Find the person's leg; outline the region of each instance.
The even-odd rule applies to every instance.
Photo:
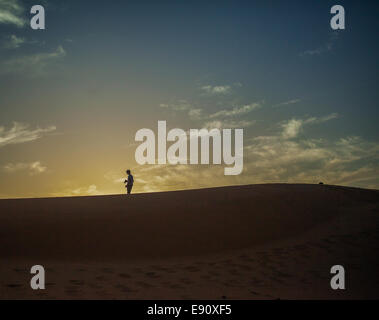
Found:
[[[128,186],[127,187],[127,194],[130,194],[132,189],[132,185]]]

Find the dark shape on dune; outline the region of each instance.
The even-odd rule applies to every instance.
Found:
[[[124,182],[126,185],[125,186],[127,190],[127,194],[130,194],[134,183],[134,179],[132,174],[131,176],[131,171],[129,169],[125,171],[128,176],[126,180]]]
[[[319,185],[323,185],[324,183],[323,182],[319,182]]]

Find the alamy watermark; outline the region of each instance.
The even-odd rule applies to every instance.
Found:
[[[30,11],[31,14],[34,14],[30,21],[30,25],[32,29],[36,30],[40,29],[41,30],[45,30],[45,8],[41,5],[33,5]],[[330,19],[330,25],[333,30],[345,29],[345,8],[341,5],[333,5],[330,10],[330,13],[335,15]]]
[[[35,274],[30,281],[30,285],[33,290],[44,289],[45,289],[45,270],[43,266],[41,265],[33,265],[30,272],[31,274]]]
[[[188,133],[182,129],[176,128],[167,132],[166,121],[158,121],[157,148],[157,162],[156,159],[156,142],[155,133],[150,129],[145,128],[137,131],[135,137],[135,141],[142,142],[137,148],[135,152],[135,158],[138,164],[142,165],[147,164],[179,164],[210,164],[210,142],[212,138],[212,164],[222,164],[222,160],[227,165],[232,166],[224,168],[224,175],[239,175],[243,169],[243,129],[234,129],[234,144],[232,142],[232,129],[216,129],[190,129]],[[167,142],[175,142],[170,146],[167,151]],[[200,143],[200,163],[199,160],[199,141]],[[234,145],[234,155],[232,155],[232,146]],[[189,145],[189,158],[187,157],[188,149]]]
[[[45,28],[45,10],[43,6],[41,5],[35,5],[31,7],[30,13],[35,15],[31,18],[30,25],[33,30],[37,30],[39,29],[44,30]]]

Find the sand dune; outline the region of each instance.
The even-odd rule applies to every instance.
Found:
[[[100,298],[183,299],[198,298],[202,299],[331,298],[378,298],[379,272],[379,195],[378,191],[323,185],[266,184],[144,194],[84,197],[0,200],[0,298]],[[35,292],[29,288],[30,266],[40,264],[46,268],[47,290]],[[346,268],[347,290],[337,292],[330,289],[330,267],[335,264],[341,264]]]

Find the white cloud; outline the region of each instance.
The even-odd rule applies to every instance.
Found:
[[[46,67],[50,65],[54,62],[66,56],[66,52],[62,46],[59,46],[55,51],[48,53],[39,53],[20,57],[12,58],[2,63],[3,73],[17,73],[35,75],[40,75],[46,71]]]
[[[254,103],[246,105],[240,107],[236,107],[230,110],[222,110],[210,115],[209,114],[209,118],[228,117],[236,116],[245,114],[250,112],[261,107],[261,104],[259,103]]]
[[[298,141],[286,140],[279,136],[263,136],[252,139],[252,143],[247,146],[247,155],[249,160],[246,164],[255,181],[260,182],[277,182],[281,181],[294,182],[316,183],[320,181],[331,184],[338,184],[353,185],[357,181],[375,179],[379,179],[378,159],[379,144],[367,142],[360,138],[356,137],[349,137],[340,139],[334,142],[314,139],[305,139]]]
[[[282,130],[283,129],[282,133],[282,137],[288,139],[297,137],[298,135],[302,130],[305,124],[306,125],[311,124],[320,123],[334,119],[338,117],[338,113],[333,113],[331,114],[321,118],[313,117],[306,119],[291,119],[282,124],[281,123]]]
[[[168,104],[160,104],[161,109],[162,108],[165,108],[170,109],[176,111],[183,111],[188,110],[192,108],[191,104],[187,101],[183,99],[181,99],[174,103]]]
[[[29,174],[32,175],[39,174],[45,172],[47,169],[47,167],[43,166],[40,161],[35,161],[37,162],[25,163],[10,163],[3,166],[3,170],[8,173],[13,173],[19,171],[29,171]]]
[[[124,182],[126,178],[126,174],[124,174],[124,177],[121,173],[117,172],[111,171],[104,174],[104,178],[114,183],[115,184],[120,184]]]
[[[336,41],[337,41],[338,33],[336,32],[332,32],[329,37],[329,38],[328,42],[315,49],[307,50],[298,54],[301,56],[309,56],[320,55],[324,53],[328,52],[332,50]]]
[[[333,119],[338,118],[338,114],[336,113],[332,113],[332,114],[316,119],[315,122],[318,123],[328,121]]]
[[[15,35],[11,35],[6,39],[8,40],[4,43],[4,47],[8,49],[16,49],[18,48],[26,42],[25,38],[18,37]]]
[[[244,128],[252,125],[256,122],[254,121],[242,120],[238,121],[230,120],[216,120],[212,121],[206,122],[203,124],[203,128],[205,128],[209,130],[212,129],[223,129],[227,128],[231,129],[238,128]]]
[[[0,0],[0,24],[9,24],[13,25],[17,27],[22,27],[26,24],[26,20],[23,16],[24,10],[25,12],[24,8],[20,2],[21,1],[15,0]]]
[[[12,34],[7,36],[6,36],[3,41],[3,45],[2,46],[7,49],[15,49],[20,48],[20,47],[25,45],[26,44],[35,44],[40,43],[36,40],[27,40],[26,38],[17,36],[18,35]]]
[[[222,94],[226,94],[230,93],[231,89],[231,87],[230,85],[214,86],[208,85],[206,85],[201,87],[201,90],[208,94],[215,95]]]
[[[286,101],[275,105],[272,107],[287,106],[285,105],[295,104],[301,101],[300,99],[291,99],[293,100]]]
[[[359,137],[346,137],[331,141],[320,139],[304,138],[300,137],[296,140],[286,139],[282,134],[282,129],[270,136],[260,136],[244,140],[244,169],[243,174],[236,176],[224,176],[222,165],[205,166],[199,165],[171,165],[139,166],[134,170],[142,182],[136,183],[135,189],[145,192],[218,186],[223,185],[234,185],[258,183],[317,183],[321,181],[327,184],[335,184],[375,188],[379,188],[379,143],[367,141]],[[331,116],[316,118],[309,118],[309,123],[327,121]]]
[[[92,184],[91,186],[79,188],[72,190],[72,194],[75,195],[97,195],[101,193],[98,190],[96,185]]]
[[[45,128],[41,128],[37,127],[36,129],[29,129],[29,125],[17,122],[14,122],[12,127],[6,131],[6,127],[0,126],[0,148],[10,144],[16,144],[33,141],[39,139],[44,135],[51,132],[56,130],[56,126],[50,126]]]
[[[198,120],[201,119],[203,111],[202,109],[198,108],[196,109],[192,109],[188,111],[188,114],[190,118],[194,120]]]
[[[183,100],[178,100],[177,102],[169,104],[160,104],[160,107],[163,108],[170,110],[175,111],[187,112],[189,117],[193,120],[197,120],[201,118],[202,113],[202,109],[196,107],[192,105],[188,101],[181,99]]]
[[[304,121],[296,119],[292,119],[282,125],[283,129],[283,130],[282,134],[284,138],[292,138],[297,136],[302,128]]]
[[[62,191],[56,192],[51,193],[50,195],[54,197],[76,196],[85,196],[102,195],[107,194],[107,193],[100,191],[96,185],[94,184],[90,184],[92,185],[75,188],[69,188]]]
[[[187,112],[190,119],[193,120],[214,120],[212,121],[206,121],[205,128],[213,123],[224,128],[226,123],[232,124],[230,128],[234,128],[239,126],[240,123],[242,127],[251,125],[256,121],[226,121],[221,119],[240,116],[248,113],[261,107],[263,105],[260,103],[253,103],[241,106],[234,107],[233,109],[227,109],[218,111],[212,114],[206,114],[203,109],[197,107],[192,105],[185,100],[180,100],[176,103],[170,104],[160,104],[160,107],[174,111]]]
[[[159,106],[162,108],[174,111],[186,112],[191,120],[200,120],[213,119],[230,117],[242,115],[248,113],[253,110],[261,107],[261,103],[253,103],[241,106],[237,106],[230,110],[221,110],[216,112],[212,114],[207,113],[203,108],[198,107],[198,105],[189,103],[187,100],[182,99],[172,103],[161,103]],[[215,95],[221,95],[226,94],[230,92],[232,87],[231,85],[217,86],[206,85],[200,88],[208,94]],[[232,85],[238,87],[242,86],[239,82]]]

